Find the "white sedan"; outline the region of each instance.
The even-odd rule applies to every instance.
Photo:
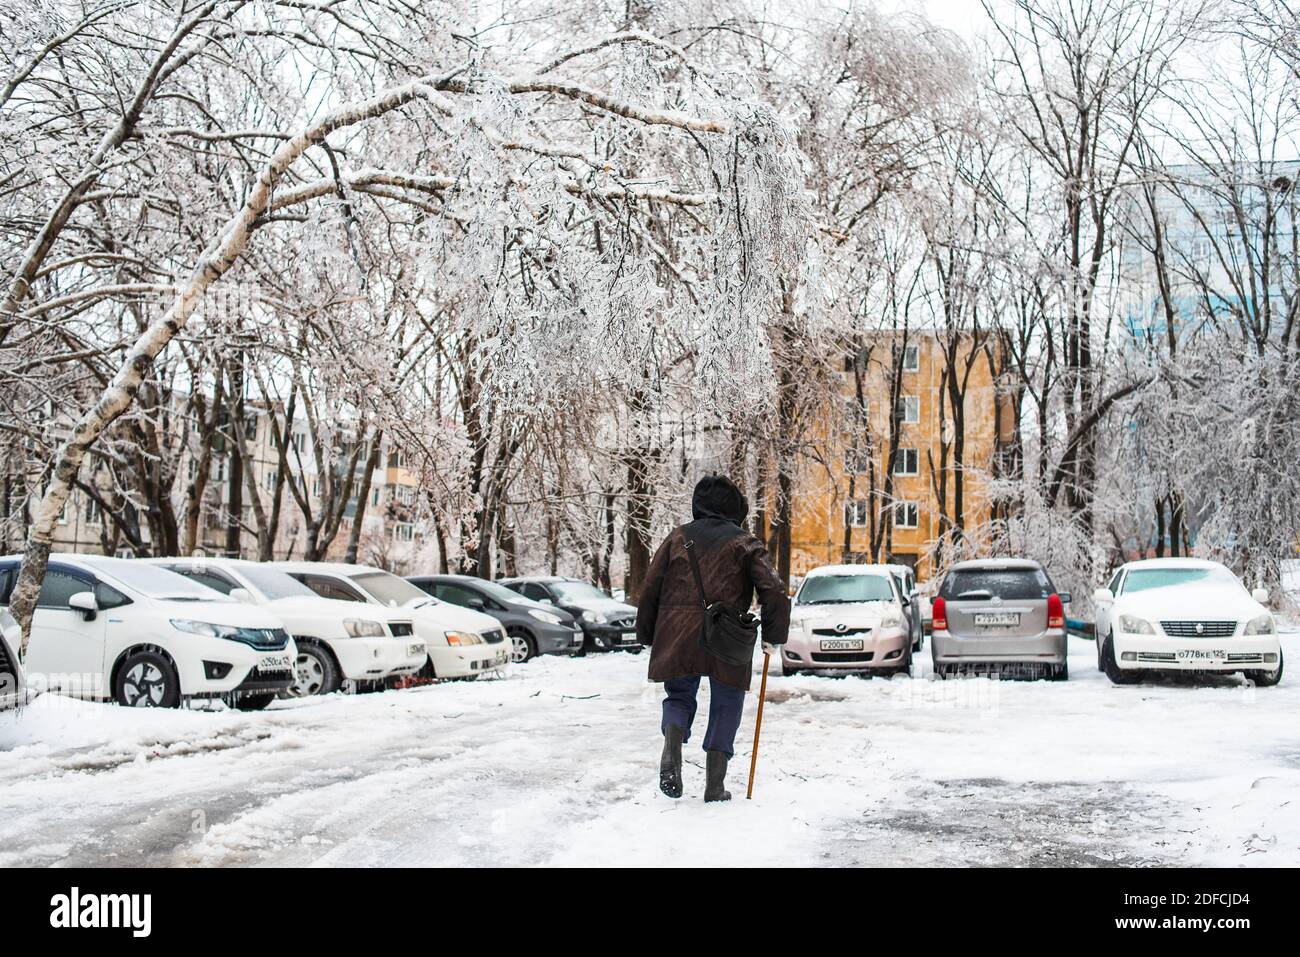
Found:
[[[369,566],[323,562],[277,562],[272,564],[322,596],[389,608],[411,616],[417,637],[426,643],[428,674],[438,678],[472,678],[484,673],[505,671],[510,661],[512,646],[499,622],[486,614],[437,600],[407,581],[383,570]]]
[[[176,707],[186,698],[222,698],[242,709],[261,709],[293,683],[294,644],[278,617],[264,609],[242,604],[160,567],[138,561],[97,556],[52,554],[33,617],[28,653],[23,663],[31,691],[54,690],[77,697],[112,700],[131,707]],[[0,604],[7,604],[21,563],[17,556],[0,559]]]
[[[1262,588],[1250,593],[1230,570],[1215,561],[1170,558],[1138,561],[1125,564],[1114,573],[1107,586],[1095,591],[1098,666],[1116,685],[1139,681],[1144,671],[1202,671],[1243,673],[1257,685],[1276,686],[1283,674],[1283,658],[1274,618],[1265,605],[1269,594]]]
[[[332,693],[348,680],[359,687],[376,687],[391,678],[412,674],[424,666],[427,654],[424,640],[416,636],[411,613],[385,608],[361,608],[354,602],[325,598],[278,568],[248,560],[205,558],[165,558],[148,560],[233,598],[268,608],[281,619],[296,643],[295,682],[287,693],[295,697]]]

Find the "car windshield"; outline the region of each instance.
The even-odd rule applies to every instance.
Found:
[[[96,570],[101,570],[123,584],[148,598],[183,601],[223,601],[228,599],[220,593],[160,566],[123,559],[102,559],[89,564]]]
[[[946,600],[987,600],[995,597],[1006,600],[1025,600],[1046,599],[1054,590],[1052,584],[1044,571],[1038,568],[979,568],[954,570],[947,575],[938,595]]]
[[[1200,582],[1235,585],[1244,588],[1236,577],[1228,569],[1221,566],[1202,567],[1144,568],[1130,570],[1123,584],[1123,593],[1128,593],[1196,583]]]
[[[268,600],[305,596],[318,597],[309,587],[293,578],[285,572],[259,565],[243,565],[237,570]]]
[[[430,597],[423,590],[401,578],[386,572],[376,571],[349,576],[352,581],[372,597],[382,604],[394,607],[401,607],[414,600],[431,601]]]
[[[809,577],[804,582],[797,596],[796,603],[806,605],[840,603],[849,603],[894,600],[894,594],[887,577],[874,575],[823,575]]]
[[[589,583],[572,581],[559,581],[548,583],[549,588],[554,592],[561,601],[569,602],[596,601],[606,601],[611,600],[609,596]]]
[[[539,604],[511,589],[497,583],[484,580],[477,580],[473,582],[473,587],[481,591],[498,602],[504,604],[523,604],[528,605]]]

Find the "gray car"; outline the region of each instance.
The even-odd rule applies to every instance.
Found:
[[[933,604],[931,650],[935,674],[946,675],[967,671],[1064,680],[1068,678],[1067,631],[1064,610],[1070,594],[1058,592],[1040,563],[1026,559],[985,559],[957,563],[947,571]]]
[[[537,602],[499,584],[471,576],[455,575],[411,576],[409,581],[429,594],[443,601],[485,613],[501,623],[512,643],[512,661],[522,663],[541,654],[572,655],[581,653],[585,633],[571,615],[559,608]]]
[[[636,636],[636,607],[613,598],[587,582],[579,579],[556,576],[531,576],[502,579],[500,583],[525,596],[573,615],[585,632],[585,651],[601,652],[621,649],[638,654],[641,649]]]

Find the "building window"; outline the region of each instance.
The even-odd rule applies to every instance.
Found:
[[[228,460],[223,457],[218,457],[211,462],[210,476],[213,481],[220,482],[226,482],[228,475]]]
[[[904,372],[915,372],[919,371],[919,346],[915,345],[906,345],[903,350],[903,360],[902,367]]]
[[[920,421],[919,396],[899,396],[896,414],[900,424],[915,424]]]
[[[83,515],[85,523],[89,525],[97,525],[101,524],[101,509],[98,501],[86,495],[85,507]]]
[[[901,476],[913,476],[919,474],[919,451],[914,448],[900,448],[895,451],[894,474]]]
[[[894,528],[918,528],[919,509],[916,502],[899,502],[894,505]]]
[[[846,524],[850,527],[865,527],[869,520],[868,501],[864,499],[854,499],[846,502]]]
[[[401,542],[410,542],[414,540],[415,536],[414,526],[410,523],[398,523],[393,526],[392,533],[394,540]]]
[[[848,474],[858,475],[870,472],[871,454],[869,449],[861,448],[851,448],[846,451],[845,458],[845,469]]]

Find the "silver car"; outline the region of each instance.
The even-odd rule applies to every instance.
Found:
[[[1071,595],[1057,591],[1043,567],[1036,561],[1025,559],[986,559],[956,563],[947,572],[933,602],[931,650],[935,674],[946,675],[965,671],[1062,680],[1068,679],[1067,634],[1064,607]]]

